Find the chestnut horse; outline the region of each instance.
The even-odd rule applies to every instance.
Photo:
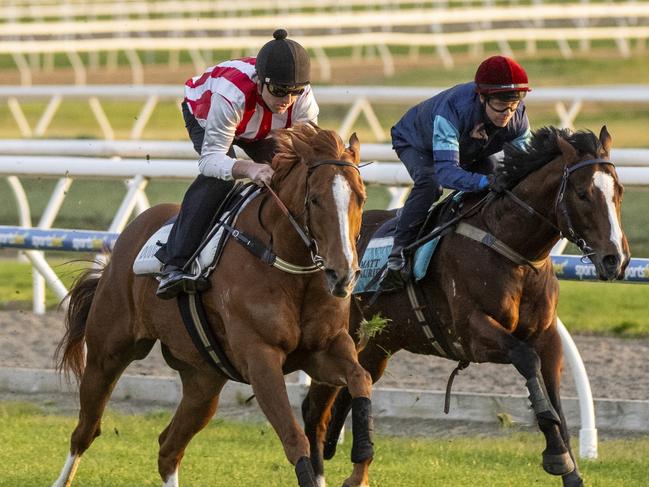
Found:
[[[353,455],[354,467],[351,476],[345,481],[348,486],[368,485],[368,468],[373,456],[370,434],[370,409],[371,377],[358,363],[357,351],[348,331],[350,294],[359,273],[355,244],[360,230],[365,191],[358,167],[360,142],[353,134],[347,149],[336,133],[310,125],[300,125],[275,133],[276,154],[271,162],[275,171],[271,186],[302,228],[302,238],[267,190],[243,208],[235,227],[262,242],[269,242],[275,255],[304,268],[317,263],[324,271],[292,275],[262,262],[237,242],[229,240],[217,268],[210,277],[212,287],[201,295],[211,326],[230,362],[252,388],[261,409],[274,428],[295,471],[301,487],[317,487],[323,482],[314,475],[310,460],[310,445],[291,410],[283,374],[302,369],[319,381],[350,388],[358,414],[360,435]],[[178,206],[167,204],[153,207],[136,218],[119,237],[108,265],[101,271],[90,271],[74,285],[66,321],[67,331],[61,343],[60,369],[73,372],[80,381],[80,418],[71,438],[71,450],[55,486],[69,486],[81,456],[100,433],[101,417],[112,390],[128,363],[146,357],[156,340],[160,340],[166,362],[180,374],[183,396],[172,420],[159,437],[158,470],[165,487],[178,486],[178,468],[188,442],[210,421],[216,410],[220,392],[227,380],[204,360],[185,329],[175,300],[161,300],[155,296],[157,281],[150,277],[136,277],[131,269],[137,253],[150,236],[178,211]],[[315,243],[309,250],[302,239],[305,233]],[[84,342],[88,350],[84,367]]]
[[[441,356],[462,362],[490,362],[514,365],[525,379],[539,427],[545,436],[547,445],[543,455],[543,467],[548,473],[561,476],[565,486],[580,486],[582,482],[569,442],[569,435],[561,408],[559,387],[562,368],[562,345],[557,329],[556,309],[559,290],[549,253],[561,234],[576,242],[595,265],[600,279],[622,278],[630,256],[627,241],[620,224],[620,207],[623,190],[609,157],[611,138],[604,126],[598,138],[590,132],[571,133],[551,128],[538,130],[526,151],[507,146],[504,163],[495,174],[508,189],[462,221],[489,233],[516,253],[520,259],[517,263],[486,245],[455,231],[441,238],[425,276],[417,285],[420,291],[420,305],[428,312],[425,321],[414,311],[406,291],[380,295],[372,305],[352,306],[350,333],[354,335],[362,319],[369,319],[379,313],[389,320],[384,330],[371,339],[359,355],[360,362],[372,376],[374,382],[380,379],[392,354],[404,349],[414,353]],[[334,456],[337,438],[349,410],[349,392],[343,388],[334,401],[338,388],[313,383],[303,404],[305,427],[311,442],[312,461],[318,475],[323,474],[323,459]],[[358,251],[365,248],[376,229],[393,216],[394,212],[370,211],[365,213]],[[484,195],[466,195],[466,209],[476,203]],[[436,327],[439,333],[429,332]]]

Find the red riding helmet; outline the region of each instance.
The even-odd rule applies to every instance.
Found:
[[[485,95],[495,95],[501,93],[505,98],[519,99],[523,98],[528,91],[531,91],[528,81],[528,77],[522,66],[512,59],[507,57],[498,55],[490,57],[483,61],[478,68],[475,75],[476,92]]]

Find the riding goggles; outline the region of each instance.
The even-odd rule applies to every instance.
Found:
[[[490,108],[497,113],[503,113],[507,111],[512,112],[512,113],[516,111],[521,101],[506,102],[499,100],[495,100],[491,98],[487,98],[487,103]]]
[[[273,96],[278,98],[282,98],[288,95],[294,96],[298,96],[302,94],[305,90],[307,85],[283,85],[270,83],[266,83],[269,93]]]

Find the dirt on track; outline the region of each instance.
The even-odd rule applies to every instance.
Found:
[[[610,337],[575,335],[574,339],[584,361],[594,398],[649,400],[649,366],[646,361],[649,356],[649,339],[625,339]],[[63,313],[51,312],[41,316],[27,311],[1,311],[0,316],[0,366],[50,369],[54,367],[53,356],[56,346],[64,334]],[[456,364],[450,361],[434,357],[417,355],[402,351],[392,356],[387,371],[376,386],[433,390],[444,390],[449,375]],[[513,394],[526,395],[524,381],[511,365],[483,364],[473,364],[455,379],[453,390],[457,392],[471,392]],[[155,376],[172,376],[176,373],[166,365],[157,346],[146,359],[132,363],[125,373]],[[562,397],[577,397],[571,372],[567,367],[563,374]]]

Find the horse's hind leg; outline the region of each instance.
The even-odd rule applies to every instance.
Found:
[[[511,363],[526,380],[526,384],[539,427],[546,439],[546,448],[543,454],[543,469],[553,475],[565,475],[571,473],[575,468],[574,463],[563,440],[560,430],[561,419],[550,399],[541,370],[541,361],[538,354],[532,347],[513,336],[490,317],[480,312],[474,312],[471,316],[469,321],[471,332],[471,346],[476,362]]]
[[[54,482],[54,487],[70,486],[81,456],[90,446],[94,439],[101,434],[101,418],[112,391],[121,373],[133,359],[145,357],[155,342],[150,340],[135,343],[126,338],[114,342],[105,337],[95,341],[89,333],[88,344],[87,361],[79,387],[80,409],[78,423],[71,437],[70,453],[58,479]]]
[[[561,422],[559,426],[561,436],[564,444],[568,451],[571,460],[575,467],[573,471],[562,476],[562,479],[564,487],[579,487],[584,485],[578,469],[576,460],[570,444],[570,437],[560,401],[560,388],[561,374],[563,363],[563,354],[561,340],[558,332],[554,326],[542,335],[537,341],[534,346],[541,359],[541,371],[546,386],[549,399],[551,403],[559,415]]]
[[[218,403],[219,394],[227,379],[213,372],[208,373],[189,367],[179,369],[183,390],[182,399],[171,421],[159,437],[159,444],[158,469],[165,487],[178,487],[178,468],[184,454],[185,448],[194,436],[209,423],[216,410]]]

